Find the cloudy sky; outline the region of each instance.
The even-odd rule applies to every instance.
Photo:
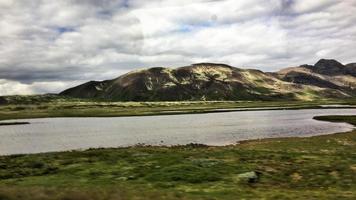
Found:
[[[256,68],[266,71],[273,71],[282,68],[306,63],[311,65],[321,58],[334,58],[343,63],[356,62],[356,0],[148,0],[0,0],[0,95],[58,92],[64,89],[89,80],[101,80],[114,78],[133,69],[156,66],[174,67],[200,62],[220,62],[243,68]]]

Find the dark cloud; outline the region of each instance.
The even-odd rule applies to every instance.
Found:
[[[293,7],[295,3],[295,0],[281,0],[281,5],[280,12],[279,12],[276,14],[283,15],[294,15],[293,11]]]

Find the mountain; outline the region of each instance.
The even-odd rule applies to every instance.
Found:
[[[81,98],[93,98],[123,101],[169,101],[192,100],[261,100],[288,99],[309,100],[323,98],[343,98],[350,97],[356,94],[353,87],[356,83],[355,70],[355,64],[349,64],[345,66],[334,60],[328,60],[322,59],[314,65],[305,65],[284,69],[278,72],[272,73],[266,73],[259,70],[251,69],[242,69],[223,64],[209,63],[200,63],[173,69],[169,68],[157,67],[133,71],[111,80],[99,81],[91,81],[75,87],[66,90],[60,93],[60,95]]]
[[[278,78],[284,81],[289,82],[306,85],[319,87],[320,88],[327,88],[334,89],[349,95],[352,96],[356,94],[356,64],[350,64],[344,65],[335,60],[331,60],[321,59],[314,65],[302,65],[298,67],[294,67],[283,69],[276,73],[275,74]]]
[[[345,66],[345,72],[350,75],[355,76],[356,76],[356,63],[351,63],[346,65]]]
[[[1,96],[0,99],[0,105],[3,105],[8,103],[6,99],[6,98]]]

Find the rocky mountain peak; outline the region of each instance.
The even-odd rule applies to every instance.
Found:
[[[344,66],[344,65],[337,61],[333,59],[320,59],[314,66],[319,68],[320,67],[336,67],[343,68]]]
[[[342,74],[344,70],[344,65],[337,61],[333,59],[320,59],[312,68],[312,70],[318,73],[330,75]]]

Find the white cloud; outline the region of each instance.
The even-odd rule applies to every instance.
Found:
[[[308,0],[296,0],[294,1],[293,10],[297,13],[299,13],[314,12],[312,11],[317,12],[324,9],[325,8],[338,3],[338,1],[332,0],[316,0],[312,1]]]
[[[111,79],[133,69],[152,66],[179,66],[199,62],[223,62],[239,67],[254,67],[268,71],[275,70],[288,66],[307,63],[312,64],[322,57],[334,58],[346,63],[355,61],[356,51],[356,1],[314,0],[252,0],[248,1],[220,0],[103,0],[22,1],[0,0],[0,95],[10,94],[58,92],[67,87],[89,80]]]
[[[78,84],[80,84],[80,82],[76,81],[71,81],[67,82],[57,81],[45,82],[41,81],[39,82],[34,82],[30,84],[26,84],[11,80],[1,79],[0,80],[0,94],[3,95],[18,95],[16,94],[28,95],[42,93],[40,94],[49,93],[56,93],[56,92],[64,90],[70,87],[72,87]]]
[[[24,94],[33,94],[34,92],[30,87],[29,85],[20,83],[15,81],[0,79],[0,94],[3,95],[7,95]]]

